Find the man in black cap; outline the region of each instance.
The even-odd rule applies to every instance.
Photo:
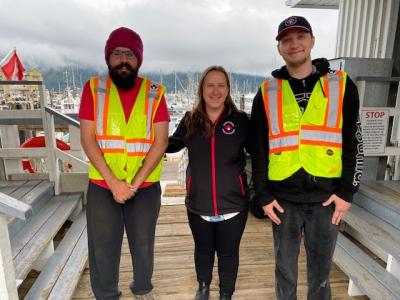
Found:
[[[254,137],[254,145],[252,159],[254,182],[257,200],[272,222],[274,241],[276,266],[275,270],[277,298],[283,300],[297,299],[296,291],[297,287],[298,259],[300,244],[303,234],[307,258],[308,300],[320,300],[331,299],[329,277],[338,231],[338,224],[350,207],[354,193],[358,190],[363,162],[362,140],[359,117],[359,100],[356,86],[344,71],[330,70],[328,61],[324,58],[312,60],[311,53],[315,40],[310,23],[302,16],[291,16],[280,24],[276,38],[278,51],[286,63],[283,67],[272,72],[273,79],[263,82],[254,100],[252,110],[252,118]]]

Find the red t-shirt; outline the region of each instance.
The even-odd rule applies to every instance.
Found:
[[[129,119],[129,117],[143,81],[143,78],[137,77],[135,85],[131,88],[126,90],[122,89],[118,89],[118,91],[125,115],[125,120]],[[93,97],[90,86],[90,82],[87,81],[83,89],[82,94],[79,113],[79,119],[94,121],[94,106]],[[154,117],[154,123],[161,122],[169,122],[170,119],[166,102],[164,95],[163,95]],[[110,189],[104,180],[92,180],[90,181],[104,188]],[[153,184],[152,182],[145,182],[138,188],[143,188]]]

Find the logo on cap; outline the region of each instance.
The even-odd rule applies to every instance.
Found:
[[[230,135],[234,133],[235,131],[235,127],[234,123],[230,121],[227,121],[223,124],[222,129],[223,133],[227,135]]]
[[[289,17],[289,18],[285,20],[285,25],[288,26],[292,26],[297,23],[297,18],[293,17]]]

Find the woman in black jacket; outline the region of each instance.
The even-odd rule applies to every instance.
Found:
[[[193,110],[186,113],[170,140],[167,152],[176,152],[187,146],[189,159],[186,177],[187,191],[186,204],[189,223],[195,243],[195,264],[199,287],[196,293],[195,300],[205,300],[209,298],[209,287],[212,277],[215,251],[218,256],[218,270],[220,282],[220,299],[231,299],[235,286],[239,262],[239,246],[247,219],[247,203],[245,198],[247,187],[245,168],[245,149],[248,144],[250,122],[246,114],[238,110],[231,99],[229,76],[223,67],[217,66],[212,66],[204,71],[199,84],[198,93],[198,100]]]

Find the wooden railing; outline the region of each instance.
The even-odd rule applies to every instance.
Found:
[[[182,187],[186,187],[186,170],[188,163],[188,152],[186,148],[182,153],[182,155],[179,161],[178,166],[178,184],[182,186]]]
[[[18,135],[18,130],[15,124],[14,128],[9,128],[8,132],[9,138],[6,133],[2,135],[2,149],[0,149],[0,158],[5,160],[5,174],[7,178],[10,173],[22,173],[22,169],[20,160],[28,158],[44,158],[46,161],[49,179],[55,183],[55,191],[56,195],[60,193],[60,162],[72,165],[72,172],[87,172],[88,164],[84,159],[84,155],[80,143],[79,133],[80,123],[77,121],[55,110],[47,105],[46,100],[44,87],[41,81],[5,81],[0,84],[7,85],[35,85],[39,87],[40,109],[28,110],[6,110],[0,111],[0,120],[2,120],[2,124],[7,124],[8,120],[10,124],[14,124],[16,120],[20,120],[26,123],[42,123],[45,140],[45,148],[19,148],[19,139],[14,135]],[[70,135],[70,139],[74,141],[70,151],[61,151],[56,146],[55,123],[55,117],[68,124]],[[2,134],[8,130],[3,127]]]

